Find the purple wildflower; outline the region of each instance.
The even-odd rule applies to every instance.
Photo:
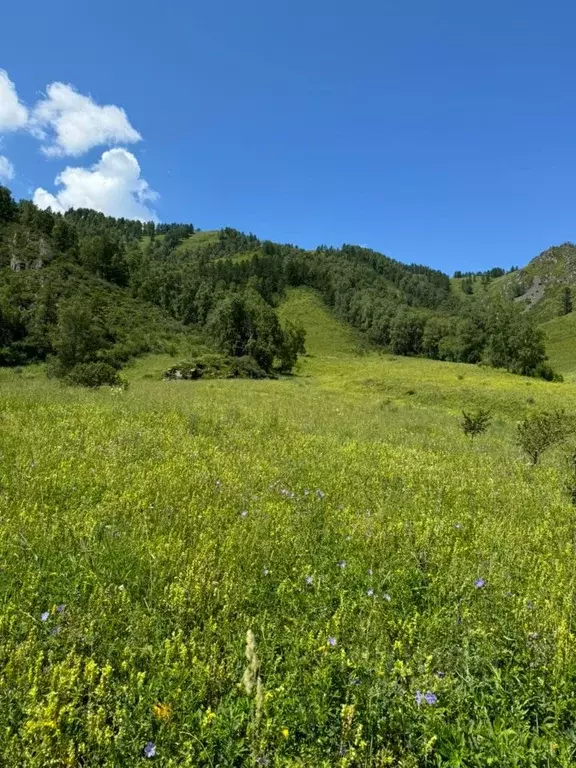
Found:
[[[328,638],[328,645],[332,647],[335,647],[337,644],[337,639],[334,637],[332,636]]]
[[[50,615],[49,611],[46,611],[41,614],[41,621],[45,622],[46,621],[48,620]]]
[[[476,589],[481,589],[485,587],[486,583],[484,579],[483,578],[479,578],[475,580],[474,585]]]
[[[144,756],[149,759],[150,759],[156,756],[156,745],[152,742],[147,742],[143,750]]]
[[[428,705],[432,706],[435,705],[438,701],[437,696],[432,692],[428,691],[424,696],[424,699]]]
[[[417,690],[415,695],[415,699],[418,706],[421,706],[424,700],[424,695],[418,690]]]
[[[66,605],[65,604],[61,604],[57,606],[56,611],[61,614],[65,611],[66,607]]]

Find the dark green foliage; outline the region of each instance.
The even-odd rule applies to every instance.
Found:
[[[562,292],[560,302],[560,311],[559,313],[561,316],[569,314],[573,311],[572,295],[570,286],[565,286]]]
[[[491,419],[491,415],[489,410],[481,409],[477,409],[476,411],[470,412],[463,411],[463,417],[461,425],[464,434],[472,439],[476,436],[484,433],[490,425]]]
[[[526,454],[533,465],[537,464],[543,452],[549,448],[566,440],[576,429],[576,419],[562,410],[544,411],[531,414],[519,423],[517,429],[517,443]]]
[[[10,191],[6,188],[0,185],[0,224],[6,224],[15,220],[17,216],[17,205],[13,200]]]
[[[103,386],[121,386],[125,388],[126,384],[119,374],[117,370],[107,363],[101,362],[89,362],[87,363],[78,363],[69,370],[65,377],[65,381],[72,385],[82,386],[92,388],[97,388]]]
[[[72,210],[63,215],[38,210],[31,202],[13,203],[8,190],[3,190],[0,218],[0,321],[0,365],[14,365],[70,352],[63,340],[62,322],[55,316],[61,300],[76,300],[91,308],[93,340],[83,355],[118,367],[130,357],[159,347],[156,336],[146,327],[165,323],[168,314],[176,323],[206,330],[219,351],[230,357],[251,356],[262,370],[291,372],[305,345],[300,330],[281,327],[274,309],[289,286],[307,286],[318,290],[336,315],[365,334],[370,341],[404,355],[423,355],[440,360],[474,363],[483,360],[518,374],[554,377],[546,364],[542,336],[525,313],[506,300],[492,302],[487,294],[464,296],[452,290],[448,275],[422,266],[402,264],[370,249],[348,245],[307,252],[292,245],[261,242],[254,236],[227,227],[215,235],[194,241],[194,227],[182,224],[158,225],[112,218],[88,209]],[[495,269],[481,275],[483,281],[499,276],[503,270]],[[471,287],[476,276],[467,274],[463,285]],[[87,333],[83,318],[76,333]],[[63,371],[76,362],[61,362]],[[160,311],[143,308],[154,303]]]
[[[418,355],[422,350],[423,338],[425,322],[425,316],[409,309],[402,309],[397,313],[392,322],[390,329],[390,345],[393,353],[403,355]]]
[[[232,357],[251,357],[262,370],[271,371],[275,360],[279,357],[281,369],[286,372],[290,371],[296,361],[298,351],[303,349],[304,342],[302,333],[293,328],[284,331],[281,327],[275,312],[254,288],[248,288],[242,293],[230,293],[224,296],[209,314],[206,326],[207,331],[221,351]]]
[[[297,360],[298,355],[302,355],[306,353],[305,342],[306,334],[304,329],[296,326],[293,323],[287,322],[283,330],[283,340],[280,348],[277,353],[279,358],[279,370],[286,373],[291,372]]]
[[[269,374],[261,368],[251,356],[233,357],[211,354],[207,354],[192,362],[185,362],[172,367],[165,372],[164,378],[170,380],[191,380],[233,378],[258,379],[271,378]]]
[[[107,345],[103,327],[94,311],[94,307],[77,297],[59,304],[56,327],[53,336],[52,344],[54,352],[57,357],[59,370],[66,373],[79,363],[86,363],[94,360],[99,350]]]
[[[529,316],[525,313],[515,304],[500,298],[494,302],[489,311],[488,326],[489,339],[487,353],[488,360],[495,367],[505,368],[510,371],[524,375],[533,376],[546,359],[543,333],[535,327]]]

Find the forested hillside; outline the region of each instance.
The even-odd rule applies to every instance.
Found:
[[[276,309],[288,287],[306,286],[318,290],[335,315],[360,330],[368,342],[401,355],[419,355],[441,360],[487,364],[525,375],[554,376],[546,361],[543,338],[523,309],[504,296],[477,298],[452,289],[449,276],[424,266],[402,264],[370,249],[350,245],[306,251],[294,245],[279,245],[229,228],[204,234],[189,224],[158,224],[110,218],[91,210],[72,210],[63,215],[41,210],[28,201],[14,202],[6,188],[0,188],[0,365],[15,365],[50,359],[52,373],[68,377],[77,365],[105,365],[117,370],[128,358],[176,343],[192,329],[200,331],[215,351],[230,357],[253,361],[262,373],[289,372],[305,347],[303,331],[292,323],[281,324]]]

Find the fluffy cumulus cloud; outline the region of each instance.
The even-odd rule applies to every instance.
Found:
[[[78,156],[99,145],[112,145],[122,143],[132,143],[141,140],[140,134],[132,127],[124,110],[116,105],[98,105],[90,97],[80,94],[72,86],[56,82],[48,86],[46,97],[37,103],[33,110],[30,122],[30,129],[35,136],[43,142],[42,151],[48,156]]]
[[[145,221],[158,219],[155,213],[148,205],[158,197],[141,176],[139,163],[132,153],[122,148],[114,148],[103,153],[101,159],[91,168],[68,167],[57,176],[55,182],[61,189],[53,194],[40,187],[34,192],[34,202],[41,208],[50,208],[61,213],[70,208],[91,208],[111,216]]]
[[[24,127],[28,121],[28,110],[19,100],[14,83],[9,78],[6,70],[0,70],[0,132],[14,131]]]
[[[12,180],[14,177],[14,168],[12,164],[6,156],[0,155],[0,182],[4,182]]]

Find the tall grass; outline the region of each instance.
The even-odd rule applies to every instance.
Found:
[[[134,766],[146,761],[163,766],[569,766],[575,763],[575,690],[574,592],[576,573],[574,511],[565,488],[567,447],[545,457],[531,469],[514,442],[516,420],[535,407],[576,409],[576,388],[470,367],[355,353],[355,344],[310,294],[296,292],[283,311],[308,323],[311,353],[295,377],[277,381],[162,382],[158,377],[166,360],[152,357],[133,364],[129,391],[66,389],[44,378],[42,369],[0,373],[0,764],[4,766]],[[461,409],[472,405],[491,408],[494,419],[487,433],[470,442],[460,429]],[[255,685],[247,690],[247,665]]]

